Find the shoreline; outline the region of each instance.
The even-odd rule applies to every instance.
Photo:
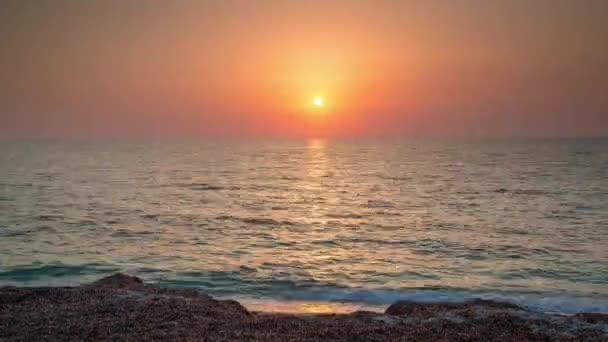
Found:
[[[341,302],[337,302],[318,300],[293,300],[261,299],[253,298],[215,297],[220,300],[224,299],[233,300],[238,302],[251,312],[285,314],[348,314],[359,311],[382,313],[386,310],[387,305],[376,305],[361,303]]]
[[[255,311],[256,305],[245,305],[255,310],[251,311],[235,300],[219,300],[193,289],[177,289],[145,284],[141,279],[118,273],[91,283],[73,287],[0,287],[0,341],[39,340],[207,340],[228,341],[237,340],[274,341],[297,340],[301,341],[366,340],[382,341],[408,339],[422,341],[449,340],[494,341],[517,340],[577,340],[600,341],[608,340],[608,313],[579,313],[571,315],[538,313],[510,303],[479,299],[458,303],[426,303],[397,301],[381,312],[353,308],[354,312],[337,312],[320,304],[315,310],[287,312],[281,303],[265,302],[269,310]],[[301,302],[296,305],[317,305],[313,303]]]

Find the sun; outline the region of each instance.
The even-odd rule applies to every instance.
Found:
[[[324,102],[323,98],[319,97],[320,96],[315,96],[312,100],[313,105],[317,107],[322,107],[324,103]]]

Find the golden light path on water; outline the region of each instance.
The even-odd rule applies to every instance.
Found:
[[[237,299],[250,310],[267,313],[293,313],[316,314],[330,314],[351,313],[357,311],[365,311],[382,312],[386,310],[386,305],[369,305],[358,303],[353,303],[322,301],[307,301],[293,300],[285,301],[273,300]]]

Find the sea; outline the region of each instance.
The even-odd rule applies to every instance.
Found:
[[[496,139],[484,140],[376,139],[354,140],[327,139],[223,139],[166,141],[0,141],[0,286],[59,286],[84,284],[120,271],[163,286],[195,288],[217,297],[237,299],[249,307],[264,311],[338,312],[362,308],[381,310],[396,300],[431,302],[486,298],[516,303],[538,312],[608,312],[608,139]]]

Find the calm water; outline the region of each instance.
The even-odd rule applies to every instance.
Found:
[[[426,300],[461,300],[468,297],[496,297],[530,305],[532,309],[556,311],[608,311],[608,140],[541,140],[489,142],[341,141],[217,141],[155,144],[31,143],[0,143],[0,285],[58,285],[82,283],[123,270],[152,282],[173,286],[197,287],[215,295],[262,301],[297,300],[385,305],[399,298]]]

